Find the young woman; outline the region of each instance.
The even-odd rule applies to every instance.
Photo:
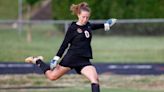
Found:
[[[105,30],[109,30],[112,25],[115,24],[116,20],[117,19],[110,19],[106,22],[103,24],[93,24],[89,22],[89,19],[91,11],[87,3],[85,2],[83,2],[76,5],[74,3],[70,8],[70,9],[74,15],[75,14],[78,18],[78,20],[74,22],[72,22],[67,31],[65,37],[61,46],[59,50],[52,60],[50,64],[50,66],[46,65],[43,61],[43,57],[42,56],[34,57],[30,57],[26,58],[25,62],[36,64],[37,66],[41,68],[47,78],[51,80],[56,80],[66,73],[72,69],[75,69],[78,74],[82,74],[83,75],[90,80],[92,89],[92,92],[100,92],[99,84],[98,75],[95,68],[90,61],[91,58],[92,60],[92,50],[91,46],[92,30],[100,29],[101,28],[105,28]],[[68,46],[69,48],[67,52],[59,64],[57,64],[57,62],[63,55],[63,54]]]

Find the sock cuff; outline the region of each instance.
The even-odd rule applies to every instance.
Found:
[[[45,63],[41,60],[37,60],[36,63],[37,66],[40,67],[44,74],[45,74],[47,70],[50,70],[50,66]]]
[[[100,85],[97,83],[91,83],[91,85]]]
[[[39,59],[39,60],[36,61],[36,65],[40,64],[40,63],[43,61]]]
[[[100,92],[100,87],[98,83],[91,83],[92,92]]]

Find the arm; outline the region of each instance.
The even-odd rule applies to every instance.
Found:
[[[105,31],[107,31],[111,29],[109,28],[115,24],[117,19],[109,19],[104,23],[99,24],[95,24],[93,23],[89,25],[91,25],[91,29],[94,30],[102,28],[104,28]]]
[[[91,25],[91,29],[94,30],[104,28],[104,24],[103,23],[99,24],[92,23]]]
[[[63,41],[56,55],[57,56],[62,57],[62,56],[65,51],[65,50],[68,46],[68,45],[71,41],[74,36],[74,33],[72,28],[70,26],[67,31]]]
[[[65,49],[69,46],[67,45],[71,42],[72,38],[73,40],[74,34],[73,30],[70,26],[67,31],[64,39],[56,55],[57,56],[54,56],[52,60],[50,62],[50,68],[53,69],[56,67],[57,63],[57,62],[62,56],[65,51]]]

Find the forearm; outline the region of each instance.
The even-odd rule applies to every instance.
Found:
[[[58,51],[56,54],[56,56],[61,57],[62,57],[63,53],[65,52],[65,50],[68,46],[69,45],[65,42],[63,42]]]
[[[113,19],[108,19],[105,23],[97,24],[93,24],[95,23],[91,24],[91,29],[94,30],[104,28],[105,32],[106,31],[110,30],[110,27],[114,25],[116,23],[117,19],[111,18]]]
[[[93,23],[92,25],[91,23],[91,29],[94,30],[100,29],[104,28],[104,24],[102,23],[96,23],[98,24]]]
[[[56,55],[60,57],[62,57],[62,56],[69,44],[73,38],[74,36],[73,30],[70,26],[67,31],[63,41]]]

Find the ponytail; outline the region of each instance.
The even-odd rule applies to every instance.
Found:
[[[91,11],[90,8],[86,2],[81,2],[83,3],[76,4],[72,4],[70,8],[70,9],[72,12],[72,14],[76,14],[77,15],[81,13],[81,10],[90,12]]]

